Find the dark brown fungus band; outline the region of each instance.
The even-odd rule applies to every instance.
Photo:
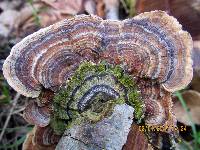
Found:
[[[36,102],[30,102],[26,107],[23,114],[24,119],[28,122],[35,125],[42,127],[44,127],[48,125],[50,121],[50,115],[51,111],[50,110],[47,106],[43,107],[39,107]]]
[[[115,104],[119,104],[126,103],[134,107],[134,118],[140,122],[144,118],[145,125],[175,125],[176,120],[171,111],[172,104],[171,99],[171,92],[181,89],[188,85],[191,80],[193,75],[191,55],[192,45],[192,39],[188,32],[182,30],[182,27],[175,18],[162,11],[151,11],[136,16],[132,18],[121,21],[104,20],[96,16],[90,15],[78,15],[70,19],[62,21],[29,35],[13,47],[10,54],[3,65],[3,73],[9,84],[19,93],[28,97],[38,97],[39,101],[31,103],[26,107],[24,114],[24,118],[29,122],[38,126],[33,138],[35,143],[43,146],[55,144],[53,141],[58,139],[53,132],[61,135],[68,128],[79,123],[79,121],[94,122],[98,121],[110,113]],[[49,135],[44,141],[41,137]]]
[[[38,145],[46,147],[45,146],[49,147],[47,146],[53,146],[51,145],[57,144],[61,136],[55,134],[52,128],[49,126],[43,128],[36,126],[35,133],[33,138],[33,142],[37,145]]]
[[[55,91],[69,78],[80,64],[82,60],[89,60],[93,62],[104,60],[114,64],[121,64],[129,73],[135,77],[154,79],[164,87],[168,91],[172,92],[184,88],[190,81],[192,77],[192,63],[191,58],[192,41],[190,36],[187,32],[183,31],[181,26],[176,19],[168,15],[162,11],[154,11],[143,13],[131,19],[127,19],[123,21],[118,21],[104,20],[96,16],[90,15],[79,15],[67,20],[65,20],[38,31],[28,36],[13,47],[9,56],[4,63],[3,70],[4,75],[8,82],[15,90],[24,95],[30,97],[38,97],[41,91],[41,86]]]
[[[45,149],[51,150],[55,150],[56,145],[58,142],[60,138],[60,136],[54,134],[52,129],[49,126],[41,128],[42,127],[35,126],[27,135],[26,139],[23,144],[23,150],[47,150]]]

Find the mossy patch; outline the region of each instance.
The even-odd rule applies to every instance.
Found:
[[[141,120],[143,116],[143,106],[144,106],[139,93],[132,77],[124,72],[124,70],[119,66],[111,65],[105,62],[102,62],[98,64],[95,64],[91,62],[82,62],[79,67],[68,81],[66,81],[66,86],[59,91],[54,98],[54,118],[51,122],[53,128],[59,133],[64,131],[58,131],[59,130],[58,126],[61,126],[61,129],[63,130],[63,126],[69,128],[73,125],[77,125],[84,122],[88,122],[94,123],[111,114],[115,105],[120,104],[126,103],[134,107],[135,110],[134,115],[136,120]],[[62,120],[64,125],[61,125]],[[57,123],[57,119],[59,122]]]

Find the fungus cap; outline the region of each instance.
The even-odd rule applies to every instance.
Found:
[[[82,60],[89,60],[95,62],[102,60],[105,60],[111,63],[123,65],[132,76],[137,77],[148,78],[158,81],[168,91],[172,92],[184,88],[192,80],[192,62],[191,58],[192,40],[189,33],[185,32],[175,18],[162,11],[153,11],[149,12],[143,13],[131,19],[127,19],[123,21],[118,21],[104,20],[96,16],[90,15],[79,15],[70,19],[64,20],[48,27],[40,30],[28,36],[13,47],[10,54],[3,65],[3,73],[9,84],[18,92],[29,97],[37,97],[40,93],[42,86],[53,91],[57,91],[62,84],[69,78],[80,64]]]

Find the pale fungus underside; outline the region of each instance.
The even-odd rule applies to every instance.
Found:
[[[174,125],[176,120],[171,111],[171,92],[181,89],[188,85],[192,78],[192,62],[191,58],[192,40],[188,32],[183,31],[181,26],[176,19],[162,11],[153,11],[140,14],[130,19],[119,21],[104,20],[96,16],[90,15],[78,15],[70,19],[62,21],[29,35],[13,47],[10,54],[4,63],[3,70],[4,75],[10,85],[18,92],[28,97],[38,98],[37,103],[32,103],[28,105],[24,115],[27,121],[38,126],[43,127],[49,125],[53,128],[56,133],[62,134],[64,130],[70,128],[83,122],[96,123],[106,117],[111,115],[115,105],[126,103],[134,108],[134,117],[139,123],[142,119],[146,124],[153,125]]]

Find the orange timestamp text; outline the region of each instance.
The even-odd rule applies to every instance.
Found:
[[[186,131],[186,126],[176,126],[170,125],[172,126],[166,125],[162,125],[164,126],[158,125],[139,125],[139,131],[144,132],[148,131],[147,132],[153,131],[157,132],[161,132],[176,131],[182,131],[180,132]]]

